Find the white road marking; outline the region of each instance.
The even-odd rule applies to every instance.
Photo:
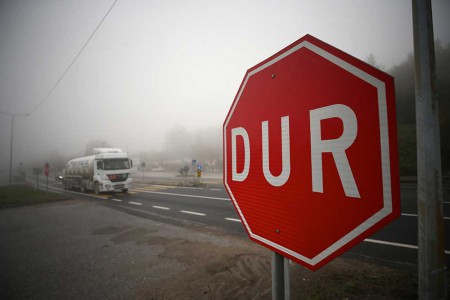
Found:
[[[134,188],[130,191],[136,192],[134,193],[143,192],[149,190],[157,190],[159,189],[155,189],[147,188],[149,189],[138,188]]]
[[[220,191],[223,189],[219,188],[210,188],[211,191]]]
[[[411,214],[403,213],[400,215],[404,216],[413,217],[418,217],[418,215],[416,214]],[[450,220],[450,217],[444,217],[445,220]]]
[[[174,186],[171,188],[183,189],[187,189],[200,190],[204,190],[204,188],[197,187],[181,186]]]
[[[399,247],[413,249],[418,249],[418,246],[407,244],[398,243],[394,242],[391,242],[379,240],[370,239],[366,239],[363,241],[367,242],[379,244],[386,245],[394,246]]]
[[[145,184],[141,185],[134,185],[133,189],[145,189],[147,188],[152,189],[156,188],[165,189],[174,188],[174,186],[162,185],[152,185]]]
[[[402,216],[417,217],[418,215],[417,214],[413,214],[403,213],[400,215]]]
[[[142,203],[129,201],[128,203],[130,204],[137,205],[142,205]]]
[[[189,211],[185,211],[184,210],[180,211],[181,213],[192,214],[192,215],[205,216],[206,214],[195,212]]]
[[[225,218],[226,220],[230,221],[239,222],[243,222],[239,219],[231,218]]]
[[[213,197],[203,196],[194,195],[186,194],[181,194],[164,192],[148,191],[143,191],[143,192],[151,194],[156,194],[174,196],[186,197],[195,198],[210,199],[215,200],[230,201],[230,199],[228,198]]]
[[[414,245],[391,242],[379,240],[370,239],[366,239],[363,241],[367,242],[379,244],[392,246],[405,248],[418,250],[418,246]],[[445,254],[448,255],[450,254],[450,250],[445,250]]]
[[[118,202],[123,202],[121,201],[123,200],[119,199],[112,198],[112,200]]]
[[[171,209],[167,207],[157,206],[152,206],[153,208],[165,210],[169,210]]]

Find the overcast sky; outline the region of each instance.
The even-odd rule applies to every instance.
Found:
[[[14,130],[14,165],[30,154],[57,151],[65,155],[82,152],[88,140],[99,139],[132,152],[161,148],[167,130],[181,124],[191,131],[211,127],[221,127],[246,70],[305,35],[310,34],[362,60],[372,53],[378,62],[387,69],[404,61],[413,50],[411,0],[336,1],[329,0],[261,1],[175,1],[119,0],[75,63],[48,98],[34,110],[66,69],[112,5],[114,0],[54,0],[6,1],[0,0],[0,111],[16,114],[33,112],[29,117],[16,119]],[[435,36],[446,45],[450,43],[450,0],[432,0]],[[9,116],[0,114],[0,166],[9,160],[11,120]]]

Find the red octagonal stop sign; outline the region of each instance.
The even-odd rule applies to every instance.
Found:
[[[47,177],[49,174],[49,163],[47,162],[44,167],[44,173]]]
[[[251,239],[313,270],[317,269],[369,236],[400,215],[398,158],[393,78],[363,62],[311,36],[307,35],[254,67],[248,70],[223,125],[224,151],[224,183],[235,207]]]

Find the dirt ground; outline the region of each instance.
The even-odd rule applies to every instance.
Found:
[[[69,200],[55,203],[0,210],[0,298],[5,299],[271,299],[271,252],[252,242],[245,236],[231,235],[219,230],[189,223],[172,225],[116,210],[98,202],[81,200]],[[416,270],[412,266],[383,265],[346,257],[336,259],[318,271],[312,272],[294,263],[290,264],[291,280],[291,299],[413,299],[417,297],[417,285]]]
[[[93,233],[109,236],[111,242],[116,244],[125,243],[133,243],[137,245],[157,245],[160,249],[157,260],[152,263],[152,268],[164,270],[162,276],[150,278],[148,282],[135,291],[134,299],[271,299],[271,252],[243,237],[230,235],[210,229],[187,225],[182,228],[164,228],[164,233],[157,231],[150,231],[140,228],[116,227],[104,228]],[[290,263],[291,289],[291,299],[417,299],[417,281],[415,268],[410,266],[390,266],[371,263],[360,259],[338,258],[315,273],[295,263]]]
[[[165,277],[143,286],[135,295],[140,299],[271,299],[271,252],[241,237],[222,236],[227,240],[226,244],[194,240],[177,237],[156,237],[146,236],[144,232],[137,231],[132,242],[139,244],[159,244],[162,248],[157,264],[177,264],[180,271],[167,273]],[[290,263],[291,289],[291,299],[413,299],[417,297],[417,281],[415,272],[411,268],[383,266],[348,258],[338,258],[318,271],[312,272],[294,263]],[[122,240],[121,233],[117,232],[112,240],[117,242]],[[217,233],[206,232],[207,235],[213,234],[217,239]]]

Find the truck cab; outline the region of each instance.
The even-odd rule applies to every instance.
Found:
[[[121,152],[113,153],[110,152],[106,153],[99,153],[95,155],[94,173],[93,180],[93,189],[96,193],[121,190],[126,193],[132,186],[131,172],[132,162],[128,157],[126,153]]]

